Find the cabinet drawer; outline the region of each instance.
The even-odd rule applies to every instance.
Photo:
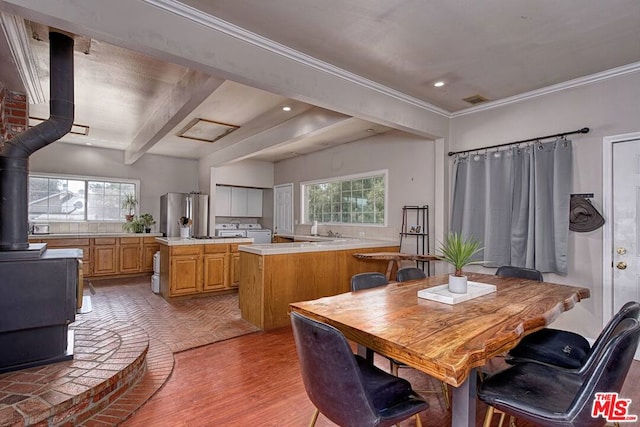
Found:
[[[183,246],[172,246],[170,250],[172,255],[201,255],[203,251],[202,245],[185,245]]]
[[[104,237],[105,238],[94,238],[94,245],[116,245],[116,242],[117,238],[113,237],[112,238],[108,238]]]
[[[143,237],[143,243],[146,244],[158,244],[155,237]]]
[[[217,253],[226,253],[228,250],[228,245],[226,244],[207,244],[209,245],[204,245],[204,253],[208,254]]]
[[[140,244],[142,239],[139,237],[128,237],[124,238],[119,238],[119,241],[120,245],[138,245]]]
[[[49,248],[60,247],[70,247],[89,246],[90,242],[88,238],[87,239],[77,238],[62,238],[58,239],[43,239],[42,242],[45,242]]]

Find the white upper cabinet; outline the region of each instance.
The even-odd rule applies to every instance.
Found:
[[[216,193],[215,212],[216,216],[239,217],[262,217],[262,205],[263,189],[241,187],[225,186],[216,186]]]

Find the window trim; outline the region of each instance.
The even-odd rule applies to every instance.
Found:
[[[52,173],[44,173],[33,171],[28,172],[28,181],[30,177],[74,180],[93,181],[116,182],[130,184],[134,184],[136,189],[136,199],[140,201],[140,180],[127,178],[109,177],[86,175],[60,174]],[[49,219],[45,222],[58,223],[100,223],[98,222],[107,223],[114,223],[125,222],[124,218],[121,220],[92,220],[88,219],[80,220],[63,220]],[[138,215],[140,204],[137,205],[135,214]]]
[[[323,183],[341,182],[361,178],[368,178],[381,175],[385,176],[384,177],[384,221],[382,224],[360,223],[329,223],[319,222],[319,224],[332,224],[342,226],[369,227],[388,227],[388,214],[389,210],[388,203],[389,196],[388,192],[389,184],[388,178],[389,176],[388,169],[383,169],[379,170],[369,171],[366,172],[328,178],[322,178],[313,180],[303,181],[299,182],[300,200],[300,224],[305,225],[311,225],[311,223],[305,222],[306,215],[306,201],[304,187],[308,185]]]

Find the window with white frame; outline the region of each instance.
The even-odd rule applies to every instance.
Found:
[[[134,194],[137,200],[139,181],[133,180],[106,178],[46,175],[42,174],[31,174],[29,178],[28,201],[28,212],[30,221],[123,221],[127,212],[122,207],[122,201],[127,194]]]
[[[372,225],[385,225],[386,214],[387,170],[301,183],[301,188],[303,213],[302,217],[305,223],[311,223],[316,221],[320,223]]]

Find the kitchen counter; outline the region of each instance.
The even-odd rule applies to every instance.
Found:
[[[169,237],[157,237],[156,240],[162,244],[169,246],[203,245],[222,244],[251,244],[254,240],[251,238],[222,238],[200,239],[191,238]]]
[[[321,239],[313,241],[285,243],[246,245],[239,246],[240,252],[248,252],[259,255],[270,255],[300,253],[313,252],[333,251],[357,249],[370,248],[382,248],[392,246],[399,246],[399,242],[392,241],[352,238],[343,238],[312,236],[285,236],[303,239]]]

